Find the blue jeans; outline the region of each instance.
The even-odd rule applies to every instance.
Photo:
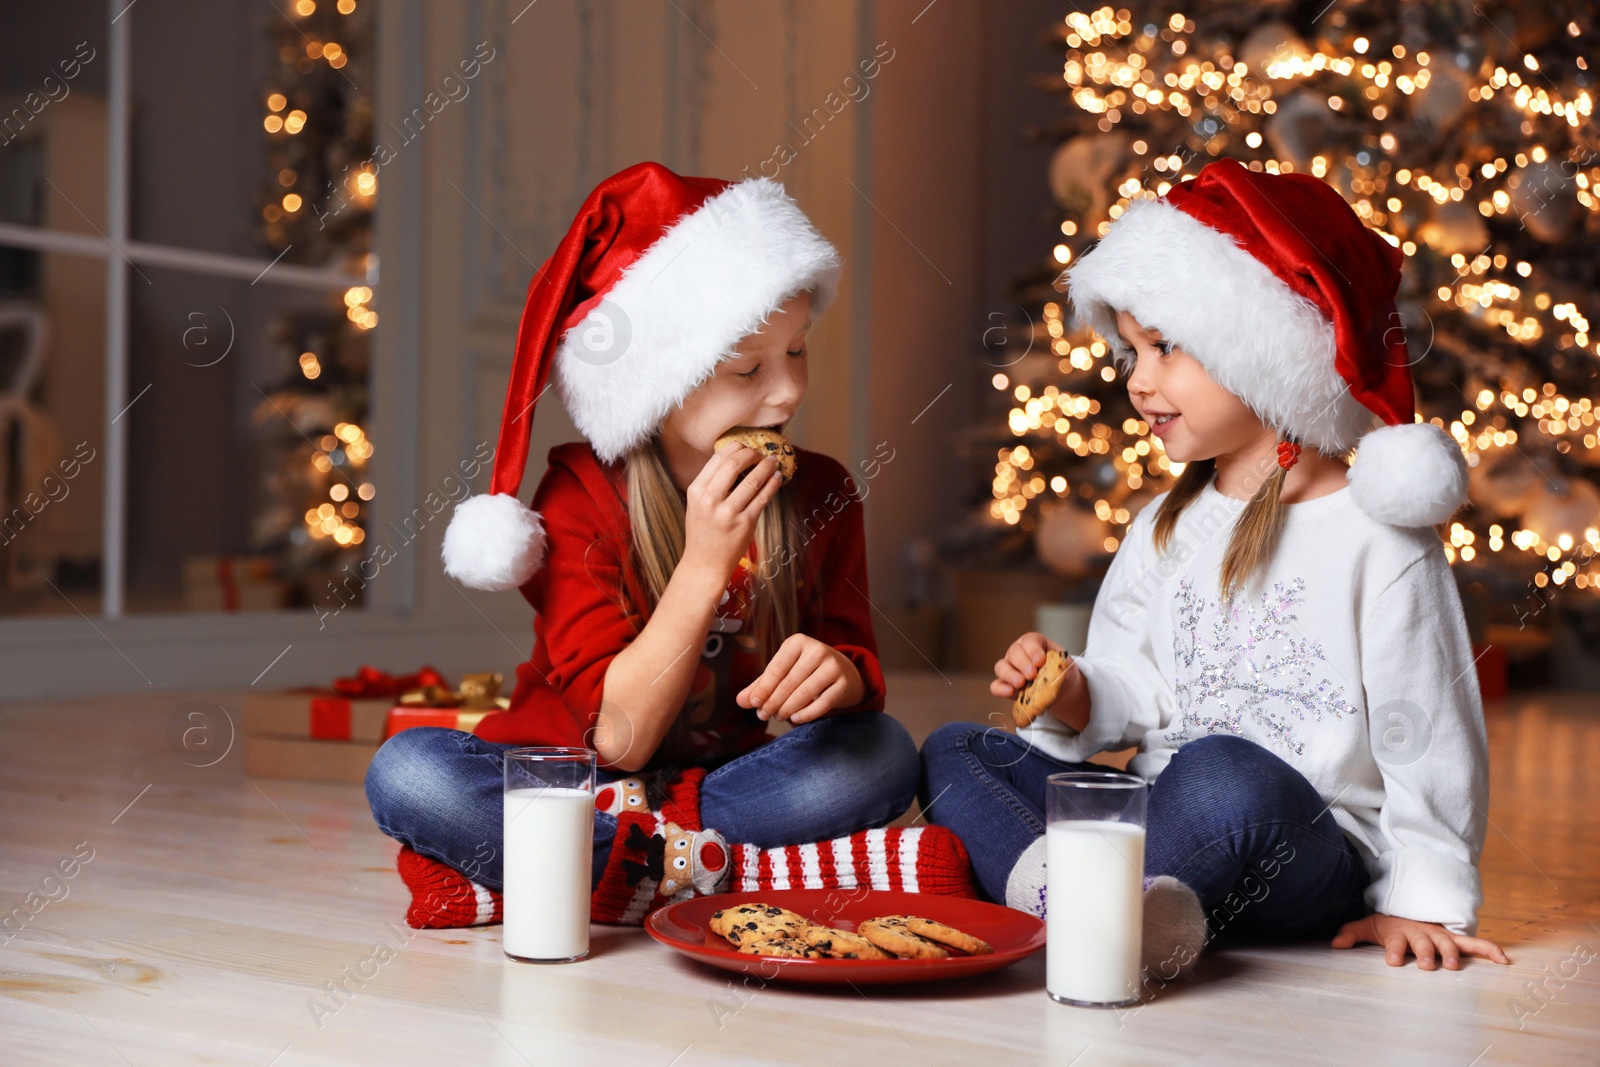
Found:
[[[908,809],[918,787],[918,752],[903,726],[883,712],[860,712],[827,717],[807,723],[709,771],[700,788],[701,825],[721,832],[728,842],[768,847],[823,840],[889,824]],[[368,770],[364,786],[376,823],[383,833],[495,890],[502,889],[503,752],[515,745],[493,743],[463,731],[438,727],[414,727],[393,736],[380,748]],[[608,858],[618,822],[614,815],[595,813],[593,884],[597,884]],[[629,777],[625,771],[601,771],[602,782]]]
[[[1363,895],[1370,879],[1355,846],[1344,834],[1316,789],[1288,763],[1254,742],[1230,735],[1209,735],[1182,745],[1147,790],[1146,876],[1170,874],[1195,889],[1216,942],[1332,936],[1343,923],[1365,916]],[[937,729],[922,748],[923,778],[920,795],[927,820],[953,829],[966,845],[982,887],[991,899],[1004,902],[1007,878],[1020,856],[1044,832],[1045,778],[1065,771],[1108,770],[1103,765],[1055,760],[1014,735],[974,723],[954,723]]]

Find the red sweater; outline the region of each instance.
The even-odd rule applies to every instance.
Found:
[[[531,504],[541,515],[547,538],[544,566],[520,589],[535,611],[535,642],[530,659],[517,668],[517,683],[508,709],[482,718],[474,733],[491,741],[529,745],[584,745],[597,719],[606,672],[612,660],[644,627],[645,587],[631,561],[631,529],[627,513],[625,465],[601,463],[586,442],[572,442],[550,449],[547,469]],[[829,713],[883,710],[884,690],[869,605],[863,515],[858,485],[840,463],[823,454],[797,448],[797,473],[789,488],[797,509],[790,543],[799,560],[800,631],[839,650],[854,662],[866,692],[859,704]],[[747,600],[749,574],[738,567],[709,633],[684,708],[649,766],[720,761],[768,741],[765,723],[732,699],[766,666],[752,635]]]

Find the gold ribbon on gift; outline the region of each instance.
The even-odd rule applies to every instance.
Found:
[[[477,710],[508,709],[510,705],[509,697],[498,695],[504,677],[499,671],[464,675],[457,690],[453,691],[444,685],[432,684],[407,690],[400,695],[398,702],[404,706],[439,708],[458,708],[462,710]]]

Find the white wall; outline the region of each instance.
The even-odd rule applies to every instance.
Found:
[[[414,0],[382,2],[378,127],[397,147],[398,159],[381,171],[379,337],[372,437],[391,444],[373,457],[390,521],[426,500],[478,445],[496,438],[518,317],[528,282],[595,181],[632,163],[654,158],[682,172],[734,178],[758,172],[782,142],[796,150],[777,174],[846,259],[844,292],[814,333],[811,392],[793,428],[797,441],[854,466],[886,442],[896,456],[872,482],[867,504],[873,600],[891,615],[905,598],[904,545],[952,520],[965,487],[955,460],[956,430],[970,419],[978,280],[984,2],[869,0],[599,0],[584,4],[519,0],[424,4]],[[370,609],[319,620],[308,613],[253,617],[187,616],[44,620],[0,633],[0,701],[100,693],[323,683],[364,663],[401,671],[429,662],[453,677],[466,670],[513,670],[531,649],[531,610],[518,594],[466,592],[446,579],[437,563],[446,511],[372,580]],[[410,110],[483,47],[494,50],[466,98],[447,105],[407,144],[386,122]],[[549,446],[578,437],[551,391],[538,410],[523,499],[532,497]],[[877,54],[880,64],[869,82],[858,65]],[[899,640],[879,615],[880,645]]]
[[[494,4],[482,30],[430,12],[428,65],[442,69],[487,33],[496,51],[485,103],[472,124],[445,126],[427,154],[427,259],[424,378],[424,470],[442,468],[497,432],[516,321],[533,262],[543,262],[593,183],[631,163],[654,158],[684,173],[731,177],[774,173],[842,252],[847,264],[841,295],[814,333],[810,392],[793,427],[794,438],[851,466],[891,448],[895,457],[870,484],[867,508],[873,600],[891,614],[905,598],[904,545],[954,518],[965,485],[954,477],[956,432],[971,418],[978,241],[983,3],[721,2],[696,4],[598,3],[583,20],[572,5],[537,5],[508,27]],[[421,576],[419,605],[481,635],[491,660],[511,641],[525,641],[532,615],[517,594],[458,593],[430,567]],[[523,498],[532,495],[549,445],[579,437],[550,392],[538,408]],[[878,616],[880,644],[903,640]]]

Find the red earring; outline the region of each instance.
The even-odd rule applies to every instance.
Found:
[[[1301,445],[1288,441],[1284,441],[1277,444],[1278,464],[1286,471],[1290,470],[1298,461],[1301,451]]]

